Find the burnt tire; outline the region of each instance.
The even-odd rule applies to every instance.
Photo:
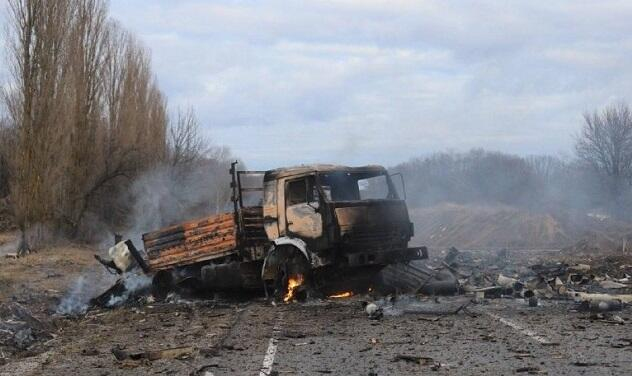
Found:
[[[156,273],[152,279],[152,294],[157,301],[161,301],[165,300],[169,293],[173,291],[175,287],[173,275],[172,275],[171,271],[165,271],[163,270]]]
[[[300,274],[303,279],[300,287],[297,291],[296,297],[306,297],[312,282],[311,270],[309,262],[299,249],[290,245],[281,245],[274,250],[274,253],[267,263],[266,267],[272,272],[273,278],[265,281],[273,286],[273,298],[278,301],[283,301],[284,296],[288,293],[288,283],[289,279]]]

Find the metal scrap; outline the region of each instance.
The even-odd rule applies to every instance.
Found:
[[[393,358],[393,362],[400,361],[404,361],[418,364],[423,365],[430,365],[438,369],[441,365],[435,362],[434,358],[430,357],[422,356],[410,355],[402,354],[398,354]]]
[[[145,359],[151,361],[162,359],[185,359],[193,357],[197,352],[196,348],[189,346],[184,347],[178,347],[159,350],[136,352],[132,353],[125,351],[120,347],[115,347],[110,350],[118,361],[130,360],[134,360],[136,361]]]
[[[577,301],[619,301],[628,304],[632,303],[632,294],[616,294],[594,293],[589,293],[570,291],[569,296],[573,298]]]

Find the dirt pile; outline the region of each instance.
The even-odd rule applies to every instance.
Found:
[[[575,242],[562,248],[562,252],[569,255],[589,255],[599,253],[615,253],[620,254],[625,252],[632,253],[632,229],[630,224],[609,220],[591,218],[593,223],[585,223],[576,227],[578,230],[574,237]]]
[[[412,241],[416,244],[426,245],[436,249],[454,246],[461,249],[564,249],[570,253],[584,254],[622,251],[623,247],[632,248],[632,224],[614,220],[606,216],[591,214],[575,214],[557,215],[530,212],[522,209],[504,206],[464,205],[446,203],[435,206],[410,210],[411,219],[414,223],[416,236]]]
[[[558,220],[547,214],[534,214],[516,208],[497,206],[460,205],[448,203],[426,208],[411,209],[410,216],[415,225],[415,234],[414,242],[436,248],[443,248],[453,246],[463,249],[538,248],[555,248],[570,244],[571,238]]]

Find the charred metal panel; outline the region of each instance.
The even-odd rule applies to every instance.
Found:
[[[335,209],[337,221],[343,233],[357,226],[364,227],[380,227],[382,226],[391,227],[395,224],[401,223],[408,227],[408,214],[404,201],[396,200],[390,200],[383,202],[362,202],[361,205],[356,204],[338,205]]]
[[[289,232],[298,236],[310,239],[315,239],[322,236],[322,216],[315,209],[315,208],[306,203],[293,205],[288,207],[286,213]]]
[[[336,204],[334,211],[339,228],[340,243],[347,252],[356,252],[366,250],[394,250],[406,248],[412,235],[412,231],[405,203],[398,200],[365,202],[360,205],[353,203]]]
[[[416,248],[411,248],[401,249],[383,252],[377,251],[374,252],[370,251],[350,253],[345,255],[347,259],[348,266],[379,265],[385,265],[400,262],[405,262],[413,260],[419,260],[427,258],[427,251],[426,247],[420,247]]]

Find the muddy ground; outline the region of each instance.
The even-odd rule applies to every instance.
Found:
[[[422,374],[426,373],[466,375],[477,374],[583,374],[632,375],[632,309],[615,312],[624,321],[590,319],[591,313],[577,312],[572,301],[543,300],[538,307],[530,307],[521,299],[495,299],[473,304],[453,315],[438,315],[441,311],[470,300],[462,296],[425,301],[426,306],[437,308],[430,314],[406,313],[390,311],[380,320],[369,320],[360,303],[366,296],[288,304],[272,305],[261,298],[240,301],[226,298],[187,300],[173,296],[169,303],[146,303],[114,309],[98,309],[73,317],[55,315],[56,306],[81,275],[98,275],[92,287],[97,290],[107,288],[110,280],[94,262],[91,249],[75,246],[64,246],[41,251],[19,260],[0,259],[0,298],[2,302],[16,302],[28,308],[34,316],[50,325],[51,338],[16,354],[0,354],[0,375],[136,375],[155,374],[178,375],[255,375],[259,374],[360,375]],[[185,348],[177,359],[116,359],[114,352],[130,354],[170,348]],[[553,258],[549,252],[544,255],[533,253],[520,255],[531,262],[539,257]]]

